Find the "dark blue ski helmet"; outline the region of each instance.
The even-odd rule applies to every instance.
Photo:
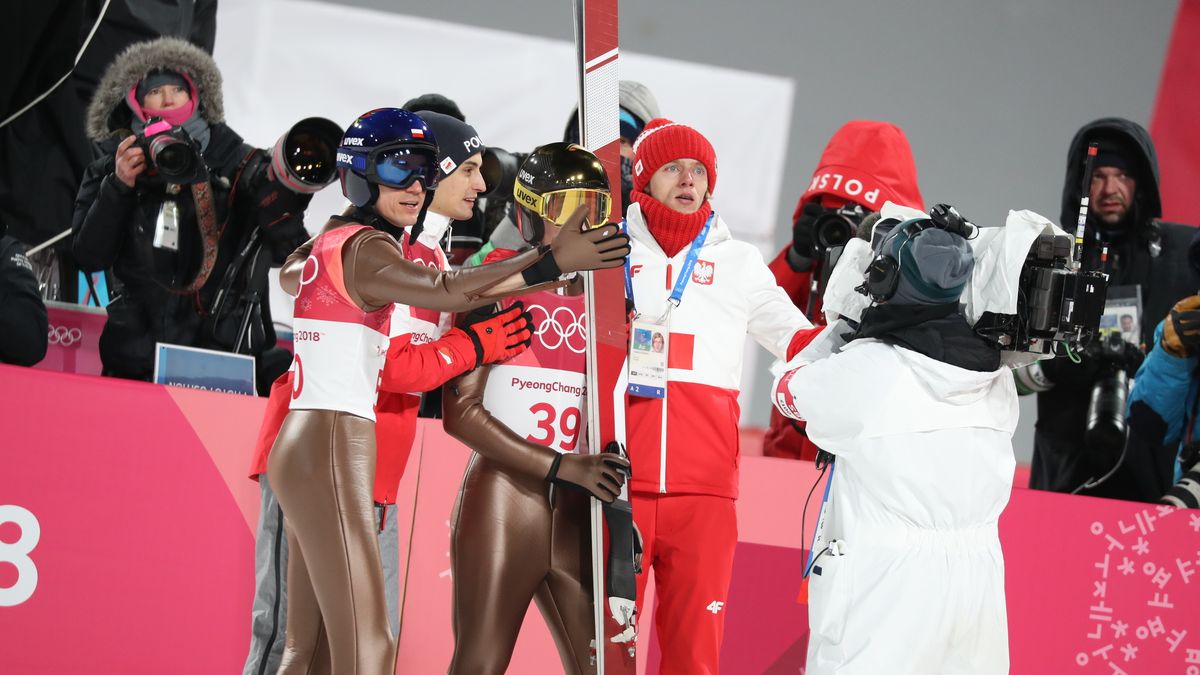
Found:
[[[435,189],[438,177],[438,148],[435,136],[426,123],[416,114],[397,108],[378,108],[365,113],[355,120],[346,131],[337,150],[337,165],[343,193],[356,207],[369,207],[377,201],[379,184],[403,190],[419,179],[426,190]]]

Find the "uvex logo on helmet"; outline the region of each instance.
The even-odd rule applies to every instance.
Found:
[[[535,196],[523,190],[515,191],[515,196],[518,198],[528,206],[535,209],[539,206],[538,201]]]

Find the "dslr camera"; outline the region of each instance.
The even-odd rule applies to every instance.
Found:
[[[829,210],[816,218],[813,224],[813,245],[819,255],[843,246],[856,234],[857,229],[868,213],[861,205],[850,203],[840,208]]]
[[[182,127],[174,127],[161,118],[153,117],[148,120],[142,135],[136,139],[135,145],[142,149],[148,164],[148,174],[152,179],[156,178],[168,183],[183,185],[197,183],[207,179],[208,175],[199,148]]]

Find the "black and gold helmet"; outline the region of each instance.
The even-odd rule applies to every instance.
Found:
[[[517,225],[524,239],[531,244],[541,243],[545,232],[545,222],[560,226],[580,205],[587,208],[587,228],[607,223],[612,210],[612,203],[607,173],[598,158],[591,152],[575,143],[557,142],[539,146],[523,161],[518,170],[513,190],[517,214]]]

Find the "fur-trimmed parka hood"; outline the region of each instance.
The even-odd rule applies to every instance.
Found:
[[[151,71],[162,68],[186,73],[195,85],[199,113],[211,124],[223,123],[224,119],[221,73],[210,54],[181,38],[165,37],[132,45],[123,51],[106,70],[87,109],[86,129],[89,139],[98,142],[104,140],[115,130],[130,128],[133,114],[124,100],[130,89]]]

